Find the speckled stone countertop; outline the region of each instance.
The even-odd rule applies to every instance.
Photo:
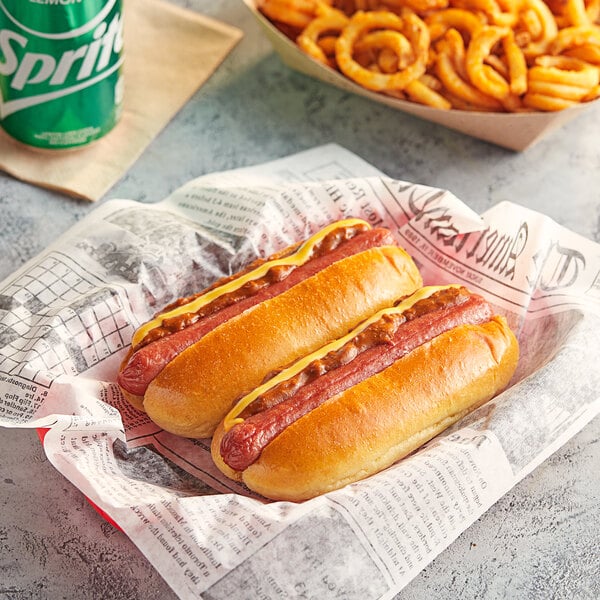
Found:
[[[190,101],[103,200],[113,197],[130,198],[144,202],[156,202],[186,181],[202,174],[266,161],[331,141],[350,149],[392,177],[449,189],[479,213],[502,200],[511,200],[544,213],[572,230],[600,243],[600,106],[595,107],[525,152],[514,153],[403,114],[317,82],[284,67],[241,1],[177,0],[179,4],[241,28],[246,36],[209,81]],[[600,599],[600,475],[600,422],[597,418],[492,507],[398,595],[397,600],[480,599]],[[46,459],[33,430],[0,430],[0,600],[50,599],[168,599],[176,596],[127,537],[103,520],[72,485],[57,472]],[[37,188],[0,173],[0,279],[4,278],[97,206]]]

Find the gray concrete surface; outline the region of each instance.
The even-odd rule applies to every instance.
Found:
[[[196,94],[106,197],[125,197],[147,202],[157,201],[184,182],[204,173],[258,163],[334,140],[394,177],[449,189],[479,212],[503,200],[512,200],[542,212],[587,237],[600,243],[600,105],[573,121],[524,153],[514,153],[408,116],[319,83],[287,69],[275,55],[241,2],[178,0],[180,4],[243,28],[246,36],[209,82]],[[600,479],[597,466],[600,460],[600,422],[598,418],[507,494],[431,564],[398,596],[398,600],[485,599],[591,599],[600,598]],[[99,517],[79,492],[48,463],[33,431],[0,429],[0,600],[50,599],[169,599],[175,596],[131,541]],[[91,204],[37,188],[0,173],[0,276],[1,280],[94,208]]]

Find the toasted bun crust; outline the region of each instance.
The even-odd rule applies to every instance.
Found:
[[[506,387],[515,370],[519,353],[517,340],[503,317],[496,317],[482,326],[463,325],[443,334],[416,349],[383,371],[367,379],[332,398],[288,427],[265,448],[257,461],[241,473],[233,471],[221,459],[219,451],[223,430],[220,426],[213,439],[212,452],[215,463],[229,477],[242,480],[251,489],[269,498],[278,500],[301,501],[338,488],[384,469],[414,450]]]
[[[186,437],[209,437],[237,398],[258,385],[268,373],[289,363],[345,333],[375,311],[388,305],[402,295],[410,294],[422,284],[420,273],[409,255],[402,248],[387,246],[368,250],[336,262],[285,292],[248,310],[219,326],[170,362],[151,383],[145,393],[143,407],[152,420],[167,431]]]
[[[120,392],[131,405],[135,408],[141,412],[144,412],[144,406],[143,404],[144,400],[143,396],[139,396],[131,393],[127,391],[120,387]]]

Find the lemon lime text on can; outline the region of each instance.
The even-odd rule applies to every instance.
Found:
[[[54,149],[82,146],[105,135],[115,126],[121,114],[123,89],[122,67],[123,63],[123,31],[122,0],[0,0],[0,125],[12,137],[31,146]]]

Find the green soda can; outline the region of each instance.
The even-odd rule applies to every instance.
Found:
[[[122,0],[0,0],[0,126],[12,137],[28,145],[49,149],[72,148],[87,144],[103,136],[115,126],[121,114],[123,91],[123,31]]]

